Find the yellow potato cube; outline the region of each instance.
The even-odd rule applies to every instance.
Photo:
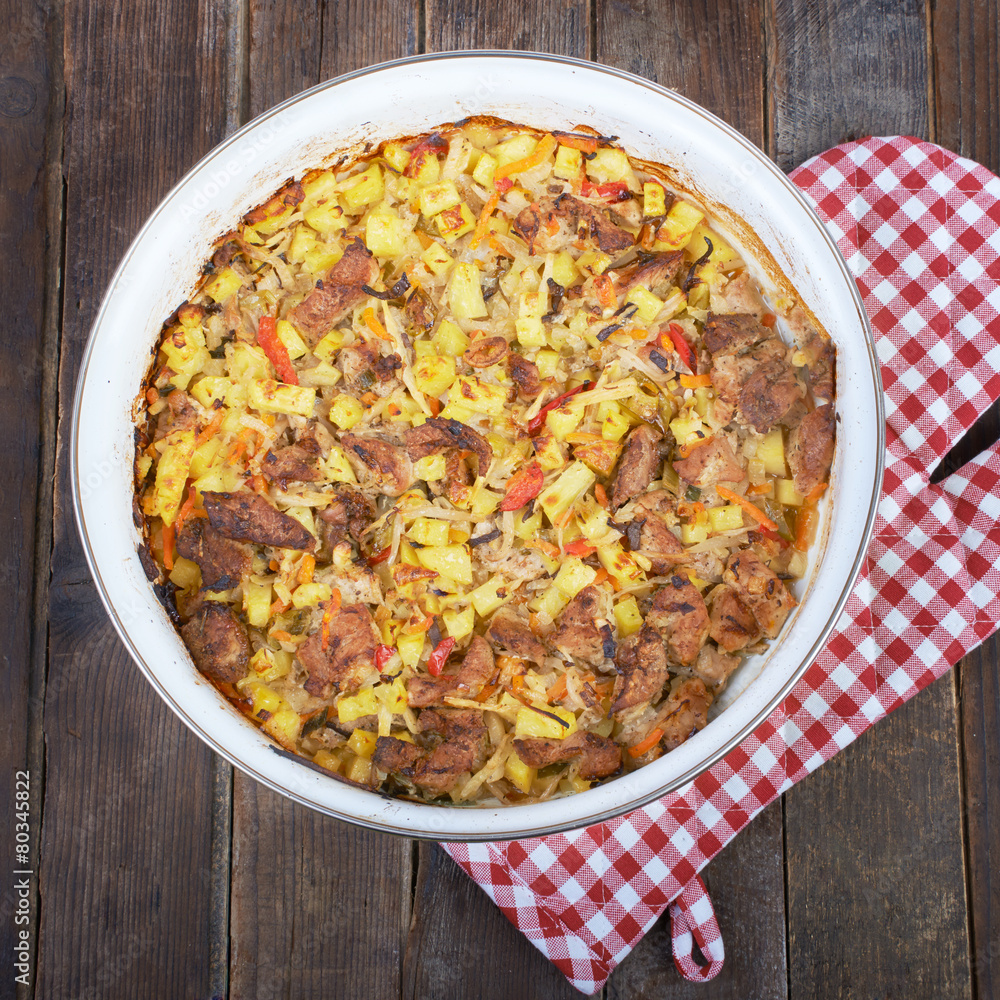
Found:
[[[407,532],[411,541],[430,546],[440,546],[447,545],[449,540],[449,526],[448,522],[425,517],[417,517]]]
[[[546,415],[546,425],[557,441],[565,440],[567,434],[571,433],[579,424],[584,414],[584,408],[569,401],[549,411]]]
[[[165,524],[169,526],[173,524],[179,510],[191,462],[195,449],[196,437],[194,429],[175,429],[167,434],[165,439],[165,448],[158,461],[153,494],[154,502],[152,514],[159,514]]]
[[[617,463],[620,454],[623,446],[617,441],[605,440],[598,442],[576,445],[573,450],[574,458],[581,460],[591,469],[598,474],[604,476],[609,476]]]
[[[710,508],[707,512],[710,530],[716,532],[741,529],[743,525],[743,509],[737,505],[728,505],[722,507]]]
[[[430,218],[445,210],[459,205],[462,200],[454,181],[450,179],[426,186],[421,190],[419,198],[420,211],[425,217]]]
[[[271,379],[260,379],[250,383],[248,399],[250,407],[261,412],[272,412],[288,414],[297,414],[307,418],[312,415],[316,397],[316,390],[312,388],[281,383]]]
[[[407,239],[411,231],[411,226],[389,209],[380,209],[369,214],[366,222],[365,243],[368,249],[377,257],[400,257],[405,251]]]
[[[161,345],[169,366],[176,374],[190,376],[201,370],[210,359],[210,355],[205,345],[204,330],[199,326],[187,326],[181,325],[172,329]]]
[[[500,495],[483,487],[475,490],[471,500],[470,513],[474,522],[483,520],[495,511],[501,499]]]
[[[183,590],[199,588],[201,584],[201,571],[195,562],[179,556],[174,559],[174,565],[169,575],[169,579],[174,585]]]
[[[418,549],[416,553],[419,563],[427,569],[431,569],[444,576],[466,585],[471,584],[473,580],[470,552],[466,545],[454,544],[448,544]]]
[[[559,477],[555,482],[539,494],[537,507],[543,511],[553,523],[569,510],[574,502],[596,483],[596,475],[580,461],[574,461]]]
[[[340,196],[346,210],[352,214],[360,211],[365,205],[380,201],[384,194],[384,183],[381,167],[377,164],[372,164],[359,174],[347,180],[347,185]]]
[[[356,476],[342,448],[333,444],[328,455],[321,465],[326,482],[357,483]]]
[[[623,150],[614,148],[600,148],[592,158],[587,161],[586,168],[588,176],[599,183],[619,181],[627,179],[631,174],[631,168],[627,156]]]
[[[637,316],[643,325],[647,326],[653,323],[665,304],[660,298],[641,286],[637,286],[630,291],[626,298],[626,302],[637,306]]]
[[[334,751],[324,748],[317,751],[312,761],[325,769],[334,773],[338,773],[341,767],[341,760]]]
[[[317,232],[329,236],[339,235],[346,230],[347,222],[344,211],[333,198],[326,202],[308,209],[302,214],[307,225]]]
[[[458,640],[472,633],[475,622],[475,608],[471,606],[461,611],[447,610],[443,612],[442,619],[449,636]]]
[[[459,262],[454,265],[448,286],[448,301],[453,314],[460,319],[478,319],[488,316],[488,311],[482,293],[479,270],[473,263]]]
[[[583,161],[582,151],[571,147],[560,144],[557,149],[553,174],[559,178],[569,180],[579,177]]]
[[[666,214],[665,197],[666,193],[663,185],[657,181],[646,181],[643,185],[643,214],[647,217],[657,217]]]
[[[646,575],[630,553],[624,551],[619,542],[600,546],[597,551],[598,558],[602,566],[623,586],[630,586],[644,581]]]
[[[441,236],[450,244],[463,235],[469,232],[475,227],[476,218],[464,202],[459,205],[445,209],[435,216],[435,223]]]
[[[285,320],[279,320],[276,324],[276,332],[278,337],[284,345],[291,359],[299,358],[307,353],[308,348],[295,328],[291,323]]]
[[[492,154],[496,159],[498,165],[502,166],[525,158],[533,152],[538,144],[538,140],[526,133],[520,133],[500,143],[493,148]]]
[[[421,659],[425,638],[424,633],[413,635],[399,634],[396,647],[405,666],[416,667]]]
[[[480,185],[492,190],[495,171],[498,164],[496,158],[485,152],[479,159],[472,173],[473,179]]]
[[[338,721],[342,724],[351,722],[368,715],[376,714],[378,706],[374,691],[370,688],[354,694],[340,697],[337,703]]]
[[[597,571],[584,563],[577,557],[570,557],[564,560],[553,582],[554,586],[565,596],[569,599],[574,598],[580,591],[593,582],[597,575]]]
[[[338,249],[333,249],[324,244],[317,246],[305,254],[303,261],[304,268],[311,274],[325,274],[342,257],[342,252]]]
[[[515,737],[524,739],[533,738],[564,739],[577,731],[577,722],[574,713],[566,709],[552,706],[537,709],[524,706],[518,710],[515,725]]]
[[[406,167],[409,162],[411,154],[408,150],[399,143],[389,142],[383,148],[382,155],[388,165],[397,173],[401,173]]]
[[[552,279],[562,287],[567,288],[576,283],[580,277],[580,273],[572,256],[567,251],[562,251],[554,257],[552,269]]]
[[[423,251],[421,256],[421,260],[433,274],[438,275],[446,273],[453,263],[453,257],[439,244],[434,242]]]
[[[317,582],[313,582],[299,585],[292,594],[292,605],[298,609],[317,606],[331,598],[331,588],[328,584]]]
[[[357,728],[352,733],[347,745],[352,751],[360,757],[370,761],[375,749],[377,740],[377,734]]]
[[[210,278],[206,283],[203,290],[217,303],[222,304],[228,300],[243,284],[242,278],[232,267],[226,267]]]
[[[536,456],[543,470],[548,471],[561,468],[566,465],[567,459],[562,447],[552,434],[543,432],[534,437],[534,444]]]
[[[248,623],[255,628],[265,628],[269,619],[272,600],[272,585],[269,579],[251,578],[243,582],[244,607],[247,617]]]
[[[477,614],[482,618],[487,618],[498,608],[507,601],[513,592],[501,576],[495,576],[468,594],[469,598]]]
[[[414,474],[416,478],[427,482],[438,481],[446,477],[446,457],[442,453],[425,457],[414,463]]]
[[[470,345],[469,337],[456,324],[449,320],[443,320],[431,339],[440,354],[445,356],[456,357],[463,355]]]
[[[413,366],[413,372],[415,384],[420,391],[433,397],[438,397],[450,388],[456,377],[456,363],[454,357],[430,355],[417,360]]]
[[[802,506],[805,502],[805,496],[795,490],[794,481],[786,479],[776,479],[774,483],[775,498],[779,503],[790,506]]]
[[[757,447],[756,457],[763,462],[765,472],[771,476],[782,477],[786,476],[786,465],[783,433],[781,427],[775,427],[769,430]]]
[[[629,596],[615,604],[614,611],[619,637],[624,638],[640,630],[643,624],[643,620],[634,596]]]
[[[526,765],[515,753],[511,753],[505,762],[504,775],[517,789],[526,795],[530,793],[532,783],[537,775],[537,770]]]
[[[498,416],[505,411],[507,393],[505,388],[488,382],[476,375],[459,377],[455,382],[453,391],[449,395],[449,403],[453,397],[463,406],[475,412],[482,413],[492,416]]]
[[[363,404],[353,396],[344,393],[337,395],[330,405],[329,416],[330,421],[337,425],[341,430],[347,430],[355,426],[362,419],[364,412]]]
[[[327,363],[332,364],[338,352],[343,345],[345,337],[343,332],[338,330],[333,330],[323,337],[316,345],[313,349],[313,353],[321,360]]]
[[[607,401],[600,404],[598,410],[598,417],[601,421],[601,434],[606,440],[618,442],[623,438],[630,428],[630,420],[621,410],[615,401]]]
[[[697,226],[704,218],[704,213],[689,203],[682,200],[676,200],[671,207],[665,219],[663,224],[657,232],[653,250],[672,250],[683,249],[690,241]]]

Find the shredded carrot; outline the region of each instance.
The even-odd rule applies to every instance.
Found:
[[[524,677],[521,673],[512,678],[511,686],[516,693],[524,690]]]
[[[269,569],[276,572],[279,568],[279,564],[275,559],[271,559],[268,565]]]
[[[430,397],[428,401],[433,416],[437,416],[441,412],[442,406],[440,399],[436,397]]]
[[[517,657],[506,655],[501,655],[496,657],[496,664],[498,668],[502,670],[509,669],[514,669],[523,667],[523,661]]]
[[[602,484],[598,483],[594,487],[594,492],[595,498],[601,507],[607,509],[609,504],[608,498],[605,489]]]
[[[500,255],[506,257],[513,259],[513,254],[503,247],[493,235],[488,238],[488,243],[493,250]]]
[[[828,484],[824,483],[819,483],[806,495],[806,503],[816,503],[827,489]]]
[[[312,582],[314,574],[316,563],[315,557],[309,553],[305,553],[302,558],[297,578],[300,584],[307,584]]]
[[[376,393],[369,391],[361,394],[360,399],[367,409],[374,405],[378,401],[379,397]]]
[[[265,479],[262,475],[256,474],[248,479],[248,484],[253,491],[260,495],[265,495],[268,491],[267,483]]]
[[[599,301],[603,307],[610,308],[616,304],[617,298],[615,290],[610,278],[606,275],[601,275],[595,277],[594,282]]]
[[[341,602],[341,597],[340,592],[337,588],[333,588],[330,600],[325,603],[323,615],[321,623],[321,649],[326,650],[329,644],[330,632],[330,624],[333,614],[339,609]]]
[[[164,524],[162,533],[163,543],[163,559],[165,568],[169,571],[172,571],[174,564],[175,536],[175,528],[173,524],[169,525]]]
[[[636,327],[628,332],[631,337],[636,340],[645,340],[649,335],[648,329],[640,327]]]
[[[485,702],[494,693],[499,689],[499,685],[493,684],[486,684],[475,698],[475,700],[479,702]]]
[[[342,604],[342,596],[340,590],[337,588],[332,588],[331,593],[331,597],[327,604],[327,608],[333,613],[339,611]]]
[[[479,216],[469,245],[470,249],[475,249],[489,233],[489,221],[499,202],[500,194],[499,190],[494,190],[486,202]]]
[[[568,694],[567,683],[567,675],[565,672],[552,684],[547,693],[547,701],[551,704],[556,701],[562,700]]]
[[[553,523],[557,528],[564,528],[569,525],[574,516],[574,512],[571,507],[561,515],[557,517]]]
[[[269,611],[269,617],[273,617],[277,614],[283,613],[289,606],[288,604],[280,599],[276,599],[271,605]]]
[[[279,642],[289,642],[294,641],[294,636],[286,631],[277,629],[269,632],[269,636]]]
[[[681,386],[688,388],[692,388],[707,387],[712,385],[711,375],[707,373],[696,375],[689,375],[682,372],[679,377]]]
[[[771,483],[764,483],[762,484],[750,485],[747,489],[747,494],[752,495],[767,495],[771,493],[773,488]]]
[[[558,233],[560,225],[558,218],[554,215],[551,215],[546,224],[546,228],[549,236],[554,236]]]
[[[609,575],[607,571],[604,567],[600,567],[597,571],[597,575],[593,581],[593,585],[600,585],[609,579]]]
[[[585,432],[572,432],[565,435],[565,440],[571,444],[585,444],[598,443],[604,441],[603,435]]]
[[[529,170],[543,162],[552,153],[556,146],[556,139],[550,134],[546,134],[542,138],[533,152],[526,157],[509,163],[497,168],[494,174],[495,181]]]
[[[387,341],[391,341],[391,337],[383,326],[376,317],[373,308],[367,307],[362,314],[362,319],[374,335],[380,339]]]
[[[554,558],[558,556],[560,551],[559,547],[542,539],[530,538],[524,542],[525,547],[536,549]]]
[[[664,733],[663,729],[658,727],[651,732],[647,737],[638,744],[628,748],[628,752],[631,757],[635,758],[640,756],[652,749],[659,741]]]
[[[609,697],[614,689],[614,681],[610,680],[599,683],[595,683],[592,685],[596,693],[602,698]]]
[[[596,547],[590,544],[583,538],[577,538],[565,544],[563,548],[565,553],[569,555],[584,558],[592,554],[596,551]]]
[[[564,132],[555,132],[554,135],[559,144],[582,151],[589,154],[596,153],[598,148],[598,143],[596,137]]]
[[[778,531],[778,526],[754,504],[738,494],[722,486],[716,486],[716,490],[719,496],[742,507],[748,514],[764,527],[776,532]]]
[[[797,511],[795,519],[795,537],[793,545],[796,551],[807,552],[814,539],[818,518],[818,513],[815,503],[807,503]]]
[[[434,616],[428,616],[422,620],[417,622],[407,622],[402,629],[403,634],[410,635],[422,634],[427,632],[434,623]]]
[[[220,407],[213,415],[212,418],[199,434],[196,440],[196,447],[199,447],[209,440],[218,430],[226,415],[226,410]]]
[[[188,480],[187,489],[187,497],[179,510],[173,526],[172,527],[176,534],[180,533],[184,524],[190,515],[194,506],[196,498],[196,492],[190,479]]]

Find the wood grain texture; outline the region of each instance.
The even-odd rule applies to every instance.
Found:
[[[490,48],[539,51],[588,59],[591,47],[589,8],[587,0],[549,0],[543,3],[521,3],[516,0],[426,0],[426,50],[430,52],[476,48]]]
[[[37,996],[49,997],[173,997],[208,995],[208,942],[210,753],[161,703],[117,641],[91,582],[77,538],[67,488],[69,417],[78,365],[89,327],[112,269],[145,216],[176,179],[222,136],[225,68],[226,6],[221,0],[190,9],[146,2],[117,7],[95,2],[67,6],[64,42],[66,100],[65,157],[67,247],[63,294],[63,327],[59,361],[59,442],[54,513],[48,678],[45,710],[46,766]]]
[[[816,998],[925,997],[946,1000],[971,997],[960,803],[957,785],[959,757],[954,731],[954,675],[949,674],[887,717],[785,796],[791,995]]]
[[[0,243],[3,247],[5,323],[0,345],[0,419],[8,432],[0,457],[0,522],[6,527],[0,546],[0,577],[6,597],[0,609],[0,633],[5,639],[0,685],[0,798],[3,804],[0,832],[10,860],[0,886],[0,983],[13,985],[23,969],[16,969],[14,947],[22,930],[29,930],[32,967],[37,936],[37,877],[29,877],[29,924],[14,922],[25,919],[21,896],[14,888],[25,879],[12,871],[37,870],[43,782],[41,727],[46,629],[44,610],[50,536],[52,411],[56,366],[47,362],[57,337],[52,307],[58,273],[60,193],[57,171],[61,153],[58,125],[60,102],[57,13],[46,4],[30,5],[0,3]],[[50,223],[56,236],[50,245],[45,236]],[[29,996],[30,985],[17,986],[19,995]],[[29,852],[15,859],[15,843]]]
[[[873,0],[859,5],[830,0],[765,0],[768,6],[767,24],[769,41],[768,90],[771,101],[769,119],[771,155],[786,171],[837,143],[867,135],[909,134],[926,137],[928,130],[928,92],[926,0]]]
[[[413,901],[413,916],[405,954],[403,992],[404,1000],[452,1000],[459,997],[485,1000],[570,1000],[581,997],[562,974],[523,937],[486,895],[436,844],[422,843],[418,846],[419,866]]]
[[[782,803],[772,803],[730,844],[713,859],[701,874],[713,900],[726,951],[726,961],[720,974],[708,983],[692,984],[679,977],[672,959],[669,916],[665,914],[612,976],[607,987],[607,1000],[758,1000],[787,1000],[784,894],[784,864],[782,848]]]
[[[357,829],[306,809],[241,776],[235,781],[230,995],[241,1000],[270,1000],[289,996],[299,1000],[379,1000],[400,995],[400,969],[410,915],[411,844],[407,840]]]
[[[764,32],[759,4],[717,0],[700,3],[685,2],[665,4],[650,0],[595,0],[596,60],[623,69],[679,91],[743,132],[753,143],[764,145]]]
[[[984,998],[1000,995],[1000,767],[997,734],[1000,730],[1000,686],[997,681],[1000,658],[1000,639],[995,635],[959,666],[960,705],[963,742],[967,852],[967,880],[972,921],[972,971],[977,997]],[[1000,171],[1000,7],[994,0],[937,0],[932,9],[933,17],[936,142],[977,161],[995,172]],[[993,405],[951,455],[946,471],[952,471],[997,439],[1000,432],[1000,405]]]

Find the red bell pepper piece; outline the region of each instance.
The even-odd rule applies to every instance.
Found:
[[[628,200],[631,196],[627,183],[623,181],[602,183],[596,185],[586,180],[581,186],[581,194],[585,197],[593,198],[597,197],[607,201],[618,202]]]
[[[592,554],[596,551],[596,547],[587,543],[585,539],[576,539],[563,546],[564,552],[569,555],[584,558]]]
[[[441,674],[445,662],[448,656],[455,645],[456,640],[450,637],[440,641],[431,654],[428,660],[428,672],[433,676],[437,676]]]
[[[554,409],[567,399],[590,388],[593,383],[588,380],[580,385],[562,394],[543,406],[537,415],[530,420],[528,426],[529,434],[534,435],[538,433],[544,424],[546,415],[549,411]]]
[[[494,190],[500,194],[503,194],[513,186],[513,180],[508,177],[505,177],[494,180]]]
[[[274,366],[281,381],[287,384],[298,385],[299,381],[296,371],[292,365],[287,349],[276,333],[276,318],[269,316],[262,316],[259,322],[257,336],[258,343]]]
[[[391,546],[386,546],[367,557],[368,566],[374,566],[383,562],[389,558],[391,551]]]
[[[513,475],[508,482],[507,491],[505,496],[498,506],[500,511],[511,511],[519,509],[524,506],[532,499],[538,495],[542,488],[544,480],[544,474],[538,461],[534,461]]]
[[[391,658],[394,652],[393,648],[385,644],[380,644],[376,647],[375,658],[375,664],[378,671],[381,672]]]
[[[678,324],[670,323],[666,334],[681,359],[691,372],[695,370],[693,354],[690,347],[684,338],[682,329]]]

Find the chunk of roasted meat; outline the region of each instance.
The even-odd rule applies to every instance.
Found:
[[[177,551],[182,556],[195,562],[201,570],[203,590],[223,591],[232,589],[240,585],[243,576],[250,570],[251,554],[249,547],[224,535],[200,517],[191,517],[185,523],[176,540]]]
[[[538,738],[514,740],[514,749],[520,759],[529,767],[540,768],[553,764],[569,762],[579,757],[580,761],[577,774],[585,780],[595,780],[611,776],[621,770],[621,748],[612,740],[593,733],[579,731],[562,740]]]
[[[377,280],[379,276],[378,263],[358,237],[345,250],[343,255],[310,294],[292,310],[291,319],[297,327],[309,336],[314,344],[335,326],[355,304],[365,297],[363,286]]]
[[[745,464],[736,454],[726,438],[717,435],[693,447],[687,457],[674,460],[673,465],[679,477],[686,482],[701,487],[723,483],[738,483],[745,477]]]
[[[814,488],[827,480],[834,453],[835,427],[835,417],[832,404],[824,404],[804,416],[797,426],[790,431],[787,452],[787,461],[793,475],[795,490],[807,496]]]
[[[526,400],[534,400],[541,391],[541,382],[538,368],[534,363],[518,354],[510,353],[507,357],[507,372],[517,387],[519,395]]]
[[[704,599],[699,590],[690,580],[686,574],[676,573],[656,592],[646,623],[656,629],[666,643],[667,649],[674,662],[686,666],[692,664],[709,634],[710,622]]]
[[[558,626],[548,637],[549,644],[566,657],[593,665],[600,665],[614,654],[614,644],[607,618],[608,597],[602,589],[591,585],[584,588],[572,599],[560,616]],[[600,629],[602,624],[606,626],[605,630]]]
[[[545,647],[531,630],[527,615],[521,609],[506,605],[498,610],[491,621],[486,637],[496,647],[517,656],[541,665],[546,655]]]
[[[294,481],[309,482],[320,480],[320,473],[317,467],[318,447],[312,447],[302,444],[294,444],[267,453],[261,465],[261,472],[268,479],[275,483],[283,490],[287,490],[289,483]],[[306,439],[311,445],[315,445],[314,439]]]
[[[297,657],[309,674],[304,686],[307,692],[317,697],[326,698],[333,692],[353,692],[376,669],[375,656],[381,637],[367,607],[361,604],[344,605],[330,616],[327,628],[321,626],[311,633],[298,649]]]
[[[667,751],[675,749],[697,732],[704,728],[708,721],[708,710],[713,700],[703,681],[698,677],[683,679],[671,692],[660,711],[658,725],[665,732],[660,742]]]
[[[420,715],[421,732],[441,735],[442,740],[416,763],[412,778],[416,785],[435,795],[444,794],[453,789],[462,775],[477,770],[485,761],[485,750],[487,731],[480,712],[472,709],[454,709],[440,710],[424,709]]]
[[[557,252],[582,237],[596,243],[601,250],[608,253],[619,253],[635,245],[630,234],[616,225],[601,209],[583,202],[565,193],[555,198],[544,198],[522,210],[512,225],[512,230],[527,243],[532,253]]]
[[[615,661],[618,672],[610,712],[616,713],[650,701],[658,695],[669,676],[667,658],[662,638],[655,628],[644,624],[641,629],[619,644]]]
[[[422,424],[406,431],[405,437],[407,453],[410,459],[415,461],[440,451],[448,449],[458,449],[473,452],[477,457],[479,474],[485,476],[492,459],[492,448],[488,441],[479,433],[458,420],[436,417],[430,417]]]
[[[328,507],[319,511],[317,515],[321,523],[320,531],[325,534],[328,545],[332,546],[346,539],[348,535],[355,541],[359,541],[367,528],[376,519],[376,508],[374,502],[359,490],[349,485],[340,484],[331,492],[332,500]]]
[[[620,459],[610,498],[611,509],[615,511],[627,502],[643,493],[657,476],[662,463],[660,448],[662,434],[649,424],[642,424],[631,431],[627,437],[624,451]]]
[[[203,495],[205,509],[212,527],[228,538],[280,548],[309,551],[314,551],[317,539],[298,521],[289,515],[277,510],[267,499],[249,491],[230,493],[205,491]]]
[[[781,421],[802,397],[802,392],[786,356],[787,350],[784,344],[776,338],[769,338],[758,343],[743,355],[714,355],[711,374],[712,384],[720,398],[734,409],[739,422],[753,427],[759,433],[765,433],[775,424]]]
[[[723,579],[749,608],[762,632],[769,638],[776,637],[785,620],[796,603],[782,581],[753,551],[748,549],[733,554],[729,557]]]
[[[493,651],[488,642],[481,636],[474,636],[467,649],[460,669],[454,674],[444,673],[436,677],[419,675],[410,678],[407,684],[408,702],[411,707],[425,707],[440,703],[446,695],[453,694],[460,697],[475,697],[486,683],[491,681],[496,671]]]
[[[347,458],[355,472],[363,489],[375,489],[391,497],[397,497],[407,490],[414,482],[412,463],[406,451],[376,436],[362,436],[347,433],[342,436],[341,441]]]
[[[720,647],[730,653],[740,650],[760,638],[760,629],[755,618],[750,610],[741,600],[733,588],[723,584],[713,590],[711,595],[710,636]]]
[[[180,630],[198,670],[211,679],[220,683],[234,683],[246,676],[251,650],[246,629],[229,606],[215,601],[207,601]]]

